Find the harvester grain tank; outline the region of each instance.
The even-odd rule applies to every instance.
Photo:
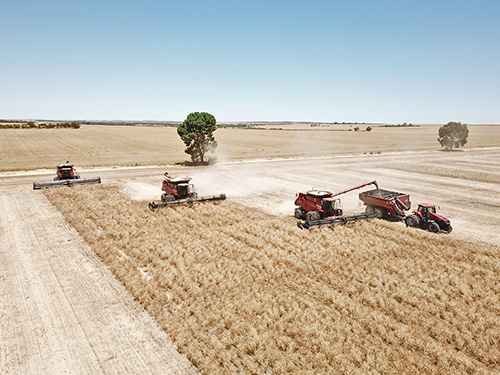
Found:
[[[424,203],[418,204],[418,208],[405,218],[405,223],[407,227],[417,227],[423,229],[429,230],[431,232],[436,233],[442,231],[448,233],[452,232],[452,227],[449,219],[437,213],[435,205]]]
[[[101,183],[100,177],[94,178],[88,178],[82,179],[78,173],[77,175],[76,169],[68,161],[65,163],[57,165],[56,174],[53,181],[45,182],[33,182],[33,188],[34,190],[51,187],[62,186],[67,186],[89,184],[96,184]]]
[[[193,184],[190,184],[191,177],[179,177],[171,176],[166,172],[162,184],[162,188],[161,202],[151,202],[147,205],[152,212],[159,208],[179,205],[197,203],[210,201],[225,200],[227,195],[223,194],[199,197]]]

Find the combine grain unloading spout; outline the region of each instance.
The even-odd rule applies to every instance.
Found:
[[[205,196],[194,198],[190,198],[178,200],[162,202],[151,202],[147,205],[152,212],[159,208],[165,207],[183,205],[211,201],[226,200],[226,194],[220,194],[218,195]]]
[[[97,184],[101,183],[100,176],[96,178],[76,179],[68,179],[58,180],[46,182],[38,182],[40,183],[34,182],[33,185],[33,189],[36,190],[44,188],[60,186],[71,186],[76,185],[93,184]]]
[[[363,187],[368,186],[373,184],[376,187],[379,194],[380,196],[380,190],[378,184],[376,180],[369,182],[352,188],[336,193],[331,196],[333,197],[344,194],[351,191],[362,188]]]

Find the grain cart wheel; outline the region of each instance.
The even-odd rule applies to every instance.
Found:
[[[304,217],[304,213],[300,208],[296,208],[294,212],[294,217],[297,219],[302,219]]]
[[[365,211],[366,213],[371,214],[375,212],[375,208],[372,206],[366,206]]]
[[[409,215],[405,218],[405,223],[407,227],[419,227],[420,223],[420,219],[417,215],[413,214]]]
[[[437,222],[431,221],[428,225],[428,230],[433,233],[435,233],[439,232],[440,228]]]
[[[384,217],[384,213],[383,209],[382,209],[378,207],[377,207],[373,209],[375,210],[374,211],[376,215],[376,217],[380,219]]]

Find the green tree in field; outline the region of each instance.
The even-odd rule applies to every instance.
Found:
[[[463,124],[459,122],[450,122],[445,125],[439,128],[439,136],[438,140],[443,148],[444,146],[446,150],[450,150],[455,147],[456,148],[463,146],[467,143],[468,137],[469,132],[466,124]]]
[[[217,129],[216,120],[214,116],[205,112],[195,112],[189,114],[184,122],[177,127],[177,132],[181,139],[187,147],[184,151],[190,155],[193,162],[205,163],[205,154],[209,151],[213,153],[218,145],[212,133]]]

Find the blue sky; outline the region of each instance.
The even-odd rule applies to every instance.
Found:
[[[2,1],[0,29],[0,118],[162,120],[183,121],[190,112],[203,111],[212,113],[218,121],[345,121],[403,123],[446,123],[453,120],[468,123],[500,123],[500,0],[411,1],[313,1],[174,1],[94,1],[18,1]]]

